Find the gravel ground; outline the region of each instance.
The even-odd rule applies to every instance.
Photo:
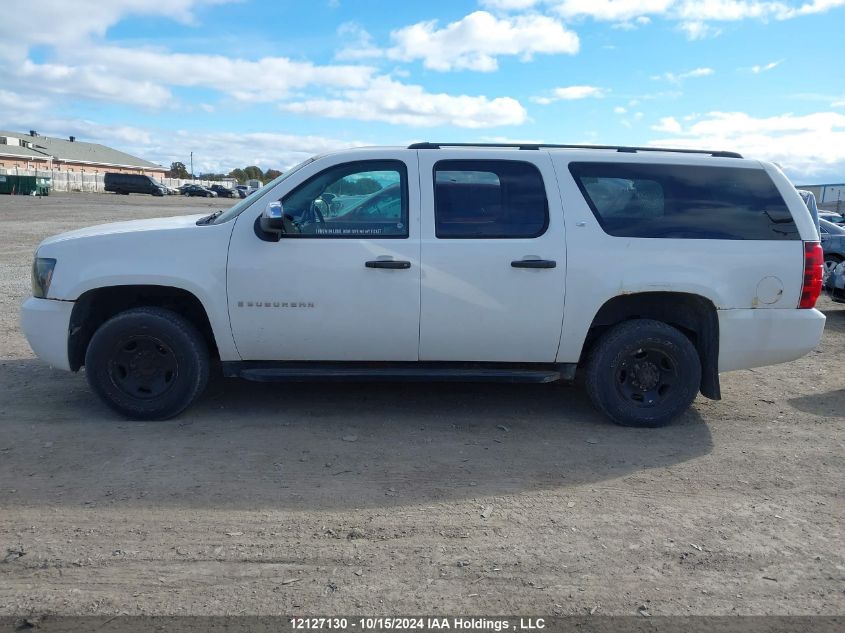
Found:
[[[0,196],[0,285],[0,616],[48,612],[62,614],[262,614],[313,613],[637,614],[643,606],[651,615],[726,614],[845,614],[845,553],[843,549],[845,410],[845,307],[821,300],[829,324],[817,351],[788,365],[723,374],[723,401],[697,400],[691,412],[666,429],[639,430],[614,427],[593,411],[581,389],[556,385],[272,385],[215,379],[200,402],[174,422],[138,423],[115,418],[90,394],[83,375],[55,371],[33,357],[18,327],[18,307],[29,291],[29,269],[34,248],[42,237],[70,229],[112,220],[200,212],[232,201],[65,193],[44,199]]]

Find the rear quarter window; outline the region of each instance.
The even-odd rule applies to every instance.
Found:
[[[594,162],[570,163],[570,171],[588,204],[605,232],[618,237],[750,240],[798,240],[800,236],[789,209],[766,172],[760,169],[722,167]]]

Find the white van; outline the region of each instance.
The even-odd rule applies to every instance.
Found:
[[[441,380],[531,382],[570,380],[582,370],[591,399],[612,420],[629,426],[660,426],[684,411],[698,394],[719,399],[719,372],[786,362],[810,352],[820,340],[826,317],[813,308],[821,288],[822,256],[817,229],[797,191],[777,167],[732,153],[644,148],[525,145],[512,147],[421,143],[409,147],[352,149],[307,160],[231,208],[211,215],[122,222],[75,231],[47,239],[39,246],[33,267],[33,296],[23,305],[22,326],[37,356],[58,368],[75,371],[84,366],[90,386],[110,407],[131,418],[158,419],[177,415],[202,393],[214,360],[226,376],[265,381],[318,380]]]

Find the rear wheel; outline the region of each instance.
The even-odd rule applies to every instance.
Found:
[[[145,307],[125,311],[107,321],[94,333],[87,350],[85,359],[86,375],[92,390],[112,409],[132,419],[150,420],[170,418],[179,414],[201,394],[208,380],[209,368],[209,356],[206,342],[193,325],[177,313],[161,308]]]
[[[666,425],[690,406],[698,391],[701,378],[701,363],[694,346],[686,336],[674,327],[659,321],[647,319],[639,319],[624,322],[613,327],[596,344],[587,361],[586,384],[588,393],[595,406],[617,424],[638,427],[657,427]]]

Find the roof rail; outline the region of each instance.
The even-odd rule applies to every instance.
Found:
[[[515,148],[521,150],[559,149],[588,149],[611,150],[623,153],[650,152],[666,152],[688,154],[703,154],[715,157],[734,158],[742,158],[741,154],[735,152],[706,150],[665,148],[657,147],[623,146],[605,145],[526,143],[441,143],[422,142],[409,145],[408,149],[426,150],[433,149],[440,149],[446,147],[474,147],[497,148]]]

